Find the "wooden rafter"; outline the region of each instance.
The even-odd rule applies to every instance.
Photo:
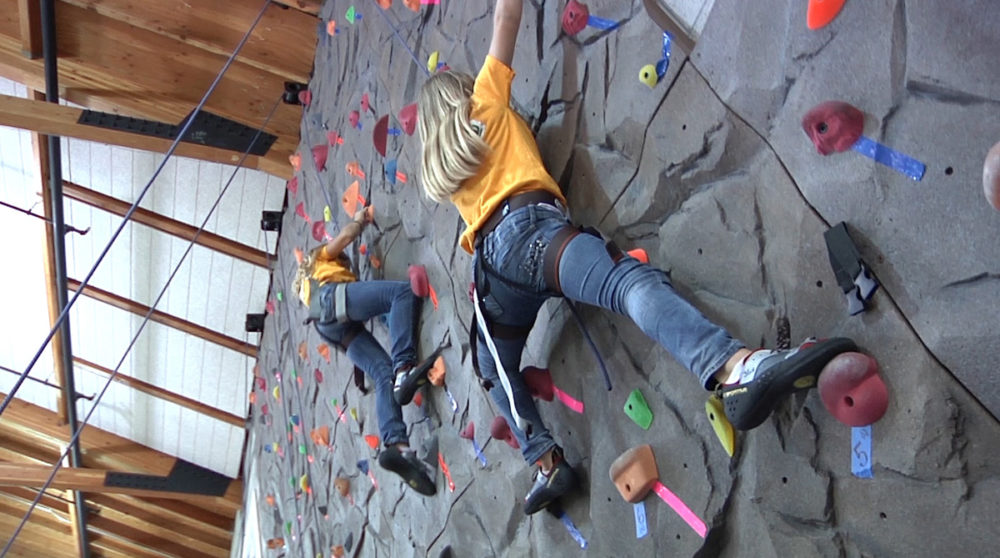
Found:
[[[22,50],[22,54],[29,59],[37,59],[43,56],[43,50],[41,28],[41,13],[39,0],[18,0],[18,8],[17,12],[19,19]]]
[[[257,347],[251,344],[158,310],[153,310],[150,316],[150,320],[176,329],[252,357],[257,357]],[[83,290],[83,295],[140,316],[145,316],[150,311],[150,307],[101,289],[88,285]],[[76,292],[80,287],[80,281],[70,278],[67,281],[69,291]]]
[[[204,230],[197,238],[196,244],[264,268],[268,267],[268,254],[262,251]],[[124,216],[132,204],[65,180],[63,180],[63,192],[66,197],[109,212],[119,216]],[[194,241],[198,228],[190,225],[142,208],[138,208],[132,215],[132,220],[160,231],[188,241]]]

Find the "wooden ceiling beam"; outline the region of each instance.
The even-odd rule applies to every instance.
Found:
[[[64,0],[64,3],[95,11],[104,16],[228,58],[260,11],[264,1],[232,0],[200,0],[196,3],[179,0],[162,0],[138,3],[133,0]],[[239,54],[239,61],[260,70],[291,81],[308,83],[314,58],[317,21],[315,16],[296,9],[289,9],[273,3],[268,8]]]
[[[198,228],[143,208],[137,208],[132,217],[133,221],[190,242],[194,240],[198,245],[267,269],[269,260],[274,258],[265,252],[204,230],[195,238]],[[132,204],[71,182],[63,180],[63,196],[122,217],[127,213]]]
[[[68,519],[61,518],[57,515],[38,510],[32,514],[12,546],[12,556],[49,557],[78,557],[76,540],[71,537],[71,531]],[[12,534],[24,518],[29,504],[11,495],[1,494],[0,499],[0,532]],[[4,543],[9,539],[5,536]]]
[[[158,310],[154,310],[150,314],[150,307],[145,305],[102,289],[88,285],[83,288],[82,294],[88,297],[140,316],[150,315],[150,320],[167,326],[252,357],[256,358],[258,350],[256,346],[241,340],[220,333],[208,328]],[[81,282],[72,278],[67,278],[67,288],[71,291],[75,292],[79,290]]]
[[[30,130],[44,134],[63,136],[162,153],[168,150],[173,141],[167,139],[81,124],[77,122],[83,110],[76,108],[4,95],[0,95],[0,124]],[[238,162],[240,154],[232,151],[184,142],[180,142],[175,151],[175,155],[232,165]],[[244,167],[261,170],[279,176],[291,177],[292,169],[287,160],[278,163],[271,157],[259,157],[250,155],[244,162]]]
[[[114,380],[136,390],[158,398],[181,406],[212,418],[240,428],[246,428],[246,418],[224,411],[190,398],[183,396],[130,376],[123,374],[116,374]],[[74,356],[74,362],[106,376],[110,376],[114,371],[82,358]]]
[[[222,526],[216,526],[202,521],[200,517],[207,514],[206,510],[171,500],[185,508],[181,512],[153,503],[147,499],[115,494],[87,494],[88,504],[99,509],[110,508],[140,521],[155,523],[167,529],[186,534],[209,545],[230,549],[232,541],[232,518],[217,517]],[[158,500],[163,503],[168,500]]]
[[[41,27],[41,12],[40,7],[42,3],[38,0],[18,0],[17,12],[20,24],[20,33],[22,48],[22,55],[30,59],[37,59],[43,56],[42,32]]]
[[[201,558],[228,557],[230,549],[226,547],[214,546],[196,538],[183,531],[175,531],[156,522],[147,522],[129,516],[113,508],[101,508],[94,514],[88,514],[87,521],[89,527],[96,531],[103,531],[141,545],[147,546],[172,555],[188,558]]]

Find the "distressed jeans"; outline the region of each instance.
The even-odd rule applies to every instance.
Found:
[[[743,344],[733,339],[725,329],[711,322],[675,291],[664,272],[628,256],[615,263],[608,254],[603,239],[584,233],[573,238],[564,249],[559,266],[560,284],[565,298],[605,308],[630,317],[642,331],[667,350],[679,362],[695,374],[703,387],[711,385],[711,378]],[[493,323],[525,327],[532,325],[543,302],[554,294],[546,288],[543,270],[543,255],[556,232],[569,222],[561,211],[547,204],[534,204],[513,211],[484,239],[479,248],[489,285],[483,304],[487,319]],[[480,332],[478,360],[482,376],[493,383],[490,394],[520,444],[523,456],[528,463],[534,462],[556,445],[541,418],[519,371],[521,355],[527,336],[511,339],[493,338],[499,357],[509,375],[514,401],[520,415],[531,422],[531,437],[519,429],[513,419],[506,394],[498,378],[496,366]]]
[[[385,446],[407,442],[407,433],[400,406],[393,399],[394,372],[402,366],[416,364],[415,338],[420,299],[412,291],[409,282],[383,281],[365,281],[346,284],[346,301],[348,322],[315,323],[316,329],[322,338],[329,343],[339,346],[346,332],[352,326],[360,330],[345,351],[349,359],[371,379],[375,386],[376,412],[381,438]],[[391,358],[370,332],[361,327],[359,323],[388,312],[388,322],[391,345]],[[321,304],[332,304],[334,284],[322,285]]]

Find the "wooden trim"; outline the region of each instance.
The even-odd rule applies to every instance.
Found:
[[[197,236],[196,244],[264,268],[268,267],[269,255],[265,252],[207,231],[203,231]],[[131,207],[130,203],[84,187],[69,181],[63,180],[63,192],[66,197],[123,217]],[[194,239],[199,228],[142,208],[137,208],[132,217],[133,221],[190,242]]]
[[[323,4],[323,0],[275,0],[275,3],[312,15],[318,16]]]
[[[114,380],[136,390],[184,407],[214,419],[242,428],[246,428],[246,418],[224,411],[198,401],[178,394],[125,374],[117,374]],[[111,375],[114,371],[79,357],[73,357],[74,362],[107,376]]]
[[[18,0],[17,12],[19,16],[20,24],[20,33],[22,49],[22,54],[29,59],[37,59],[43,57],[42,31],[41,27],[40,0]]]
[[[219,498],[212,496],[107,485],[106,478],[112,471],[84,468],[75,468],[64,466],[57,471],[49,488],[79,491],[89,493],[109,493],[190,501]],[[53,465],[34,465],[15,463],[0,463],[0,486],[42,487],[52,473]]]
[[[108,144],[165,153],[172,144],[171,140],[76,123],[83,109],[24,99],[12,96],[0,95],[0,124],[30,130],[44,134],[72,137]],[[231,151],[183,142],[175,150],[175,155],[233,165],[239,161],[241,154]],[[280,177],[290,178],[293,170],[286,160],[278,164],[270,158],[249,155],[244,162],[244,167],[265,171]]]
[[[150,315],[150,320],[167,326],[252,357],[256,358],[258,350],[257,346],[251,344],[158,310],[153,310],[150,314],[150,307],[96,287],[88,285],[83,290],[83,295],[140,316]],[[80,287],[80,281],[68,277],[67,286],[70,291],[77,292]]]

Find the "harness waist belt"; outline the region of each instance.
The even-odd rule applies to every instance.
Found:
[[[490,216],[477,233],[478,240],[484,238],[490,234],[498,225],[506,215],[515,210],[532,204],[545,203],[554,205],[558,199],[555,195],[543,190],[536,190],[513,195],[507,198]]]

